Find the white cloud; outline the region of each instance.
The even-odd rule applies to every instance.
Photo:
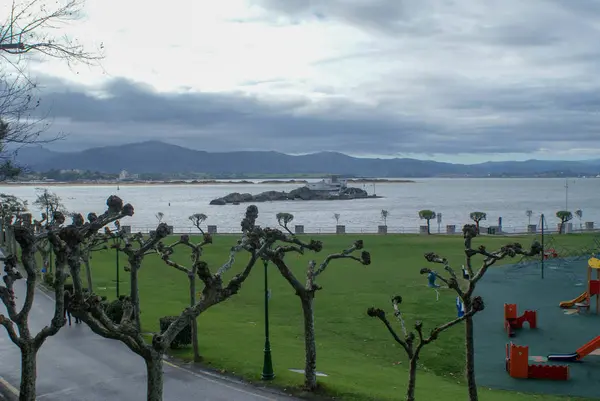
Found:
[[[75,74],[59,61],[50,60],[36,66],[38,71],[97,87],[114,76],[145,83],[162,92],[217,92],[249,94],[261,101],[301,103],[291,112],[291,116],[327,116],[361,118],[367,123],[374,115],[408,127],[424,126],[422,131],[402,132],[406,153],[425,157],[427,145],[433,142],[450,142],[453,135],[463,143],[478,142],[477,150],[487,158],[581,155],[581,150],[600,148],[598,97],[600,82],[596,67],[600,57],[596,39],[600,29],[600,7],[593,1],[521,0],[426,0],[416,1],[378,0],[226,0],[207,3],[190,0],[173,0],[152,5],[142,1],[86,0],[86,19],[67,28],[67,33],[82,40],[90,47],[103,41],[107,55],[102,70],[77,66]],[[486,154],[483,143],[506,139],[510,134],[515,151],[509,151],[510,145],[488,147],[504,155]],[[377,140],[377,131],[355,143]],[[523,146],[517,145],[519,138],[527,138]],[[395,151],[403,146],[390,146]]]

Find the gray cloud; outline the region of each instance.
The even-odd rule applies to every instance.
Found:
[[[49,87],[68,87],[67,91],[51,91],[43,96],[43,102],[55,119],[53,130],[63,130],[71,135],[60,145],[81,147],[155,139],[159,139],[199,149],[212,150],[268,149],[292,153],[334,150],[355,154],[368,153],[389,154],[404,153],[481,153],[530,152],[549,145],[563,149],[576,143],[580,146],[600,147],[600,116],[594,109],[600,105],[600,93],[589,89],[571,90],[528,88],[483,87],[463,82],[437,80],[430,83],[434,96],[445,99],[442,107],[424,108],[421,114],[412,111],[407,114],[395,109],[397,93],[386,93],[390,99],[371,106],[364,106],[341,99],[327,101],[315,108],[307,98],[266,102],[243,94],[158,93],[127,80],[118,79],[101,88],[102,96],[95,96],[80,88],[54,84]],[[310,112],[302,111],[308,106],[312,107]]]
[[[311,82],[308,96],[253,96],[240,92],[222,94],[208,93],[158,93],[145,86],[122,79],[111,81],[92,95],[89,89],[49,80],[42,100],[56,118],[54,128],[72,133],[66,145],[77,147],[152,139],[160,139],[199,149],[212,150],[269,149],[293,153],[333,150],[356,154],[463,153],[527,153],[539,150],[600,149],[600,78],[597,73],[600,51],[596,43],[600,5],[596,1],[520,0],[458,1],[441,0],[413,1],[389,0],[254,0],[264,11],[263,22],[298,24],[308,21],[323,24],[342,24],[362,31],[368,39],[359,41],[353,50],[321,60],[314,67],[330,74],[366,71],[372,72],[348,87],[326,82]],[[247,82],[241,88],[261,87],[263,93],[276,93],[295,83],[279,79]]]

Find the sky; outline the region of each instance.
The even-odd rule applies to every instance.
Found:
[[[362,157],[404,157],[466,163],[496,160],[558,159],[573,160],[600,158],[600,45],[600,2],[589,0],[236,0],[205,1],[173,0],[152,5],[138,0],[86,0],[81,20],[60,27],[54,34],[75,38],[92,51],[102,45],[106,56],[99,66],[67,65],[64,61],[35,57],[28,66],[39,83],[43,109],[53,117],[50,134],[58,131],[68,134],[66,139],[47,147],[64,151],[156,139],[195,149],[213,151],[269,149],[292,154],[335,151]]]

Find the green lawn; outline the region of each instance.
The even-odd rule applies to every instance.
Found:
[[[424,261],[423,253],[433,251],[448,258],[458,270],[463,261],[463,244],[460,236],[377,235],[347,235],[320,236],[326,246],[320,254],[290,255],[288,261],[300,280],[304,280],[304,272],[308,259],[314,256],[318,262],[328,253],[336,252],[350,245],[355,239],[362,238],[372,257],[372,264],[367,267],[345,260],[334,261],[318,280],[324,289],[317,293],[315,304],[318,355],[317,370],[330,375],[319,379],[331,394],[346,400],[397,400],[403,398],[406,382],[406,358],[380,321],[366,316],[367,307],[374,306],[384,308],[392,319],[390,297],[399,293],[404,299],[402,311],[409,323],[421,318],[426,329],[456,317],[455,293],[443,289],[438,302],[433,291],[426,286],[426,278],[419,274],[419,268],[429,265]],[[198,320],[201,354],[210,365],[250,380],[258,380],[261,374],[264,341],[263,266],[259,263],[238,295],[206,312]],[[289,367],[303,369],[303,330],[300,303],[288,283],[271,267],[269,277],[272,294],[270,305],[271,339],[276,385],[289,387],[301,385],[304,376],[288,371]],[[419,399],[463,400],[467,397],[463,379],[464,357],[462,325],[443,333],[440,340],[423,349],[416,393]],[[184,274],[167,266],[155,255],[146,257],[140,276],[140,292],[144,331],[157,331],[159,317],[178,314],[188,301],[187,279]],[[102,251],[93,254],[92,265],[96,293],[115,298],[115,251]],[[213,244],[205,248],[205,259],[213,269],[222,264],[236,238],[232,236],[217,235]],[[481,388],[481,399],[489,401],[550,400],[575,399],[519,394]],[[528,247],[534,237],[483,237],[474,239],[474,244],[486,244],[492,250],[507,242],[519,241]],[[555,236],[557,243],[572,247],[582,247],[592,242],[592,237],[580,234]],[[189,252],[181,247],[175,259],[181,262],[189,261]],[[248,255],[240,254],[231,274],[240,270]],[[127,274],[121,270],[121,293],[128,290]],[[191,348],[176,352],[178,356],[190,358]]]

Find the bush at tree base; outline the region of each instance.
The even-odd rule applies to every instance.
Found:
[[[125,298],[125,296],[120,296],[119,298],[110,302],[103,300],[103,304],[105,307],[105,311],[107,315],[114,323],[119,324],[121,321],[123,314],[123,301]]]
[[[45,273],[43,279],[45,284],[52,287],[53,285],[54,287],[54,274],[49,272],[50,273]]]
[[[183,330],[178,334],[170,345],[172,349],[178,348],[180,346],[184,346],[192,344],[192,336],[191,327],[188,323]],[[178,319],[178,316],[166,316],[159,319],[160,328],[161,334],[167,330],[171,323]]]

